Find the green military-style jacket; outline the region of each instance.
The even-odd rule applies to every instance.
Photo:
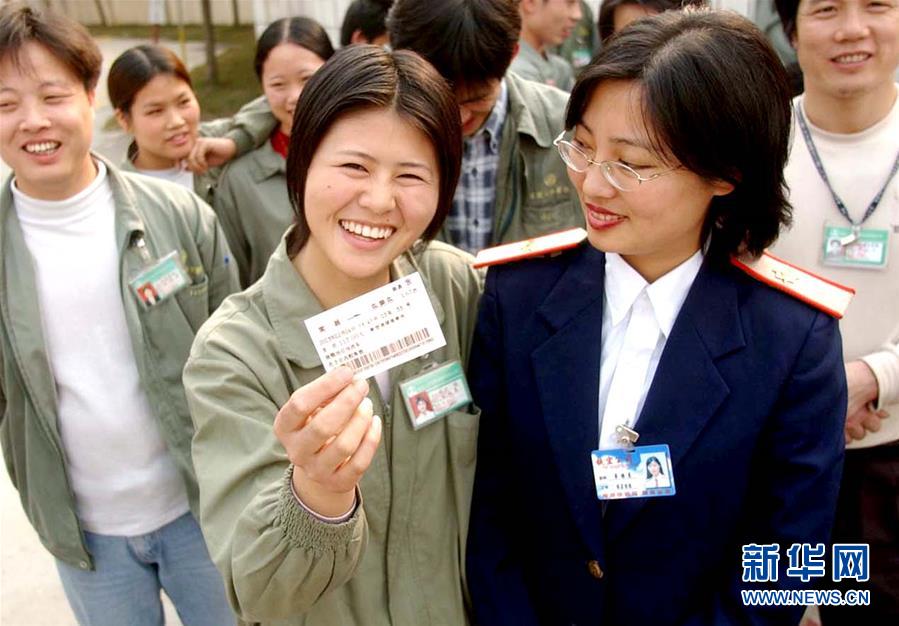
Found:
[[[501,135],[500,154],[497,176],[492,245],[522,240],[564,229],[584,225],[584,217],[576,191],[569,181],[566,168],[552,142],[563,129],[568,94],[556,88],[526,80],[509,71],[505,77],[508,89],[509,107]],[[451,241],[445,225],[438,238],[445,241]]]
[[[418,270],[426,286],[448,345],[391,371],[392,396],[382,399],[372,379],[370,396],[384,424],[377,453],[359,485],[362,501],[348,521],[336,525],[320,521],[297,504],[290,488],[290,463],[272,428],[275,416],[294,391],[325,373],[303,321],[323,309],[290,261],[283,241],[271,258],[262,279],[247,290],[228,299],[199,332],[185,370],[185,384],[196,429],[192,450],[201,491],[201,524],[213,559],[222,573],[230,602],[242,618],[270,625],[344,626],[348,624],[424,626],[430,624],[462,625],[468,622],[464,572],[466,539],[475,463],[478,411],[458,411],[416,431],[412,427],[397,384],[433,365],[455,359],[467,364],[481,286],[480,274],[470,268],[471,256],[439,241],[400,256],[391,267],[392,279]]]
[[[122,300],[139,374],[167,447],[185,482],[192,507],[196,511],[198,490],[190,455],[190,443],[193,432],[180,375],[196,331],[225,298],[239,287],[226,241],[212,211],[190,191],[172,183],[122,172],[104,160],[116,207],[115,234],[120,253],[120,285]],[[0,420],[0,439],[6,466],[27,515],[44,546],[57,558],[82,569],[93,569],[92,559],[86,548],[67,471],[67,462],[59,431],[56,389],[44,341],[33,265],[13,203],[10,177],[0,192]],[[193,283],[158,305],[144,311],[127,283],[145,264],[135,242],[141,235],[153,259],[177,250]]]
[[[268,108],[259,106],[256,99],[242,107],[233,118],[226,118],[202,122],[198,130],[200,137],[221,137],[233,140],[236,147],[236,158],[264,144],[277,126],[277,121]],[[215,192],[223,167],[211,168],[205,173],[194,176],[194,192],[208,204],[213,205]],[[128,171],[138,171],[133,162],[137,154],[137,144],[132,141],[128,148],[126,157],[120,165],[121,169]]]
[[[582,16],[569,37],[557,48],[557,53],[570,63],[576,76],[588,64],[599,49],[600,45],[598,33],[598,25],[591,8],[585,0],[580,0],[580,5]]]
[[[559,88],[569,93],[574,85],[574,76],[572,67],[567,60],[547,49],[545,58],[525,40],[520,39],[518,51],[509,69],[522,78]]]
[[[238,266],[242,287],[248,287],[262,276],[270,256],[277,246],[287,228],[293,221],[293,210],[290,203],[287,189],[284,158],[273,149],[270,141],[266,141],[258,148],[233,161],[226,166],[221,176],[213,205],[218,215]]]

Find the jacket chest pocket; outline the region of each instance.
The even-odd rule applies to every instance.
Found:
[[[175,296],[179,306],[195,334],[209,316],[209,279],[207,275],[203,274],[194,282],[180,290]]]
[[[479,422],[481,410],[471,404],[468,409],[463,411],[454,411],[446,416],[447,424],[447,433],[452,465],[461,469],[469,468],[473,469],[476,457]]]

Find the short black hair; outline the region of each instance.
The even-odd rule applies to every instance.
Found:
[[[801,0],[774,0],[774,4],[781,21],[782,28],[788,40],[791,44],[796,33],[796,22],[799,4]]]
[[[681,9],[687,6],[707,6],[707,0],[603,0],[597,18],[597,24],[600,41],[605,41],[614,34],[614,15],[617,8],[623,5],[638,5],[657,13],[673,10]]]
[[[396,0],[388,17],[388,31],[393,49],[412,49],[430,62],[440,74],[455,86],[469,86],[480,85],[504,76],[514,56],[521,29],[521,20],[517,0]]]
[[[305,244],[310,233],[305,214],[305,189],[309,166],[326,133],[340,118],[358,111],[377,109],[392,110],[422,132],[433,146],[439,168],[438,205],[434,216],[421,237],[427,241],[436,237],[450,210],[461,167],[462,144],[460,116],[453,94],[445,80],[420,56],[410,51],[388,51],[377,45],[359,44],[342,48],[312,76],[304,88],[295,109],[286,165],[286,174],[289,197],[294,210],[294,226],[287,240],[288,255],[295,256]]]
[[[371,42],[376,38],[387,33],[386,18],[393,0],[354,0],[346,10],[340,33],[340,42],[342,47],[350,44],[354,32],[360,31],[367,41]]]
[[[0,6],[0,61],[9,57],[17,68],[22,62],[22,49],[29,43],[35,43],[44,47],[79,79],[88,93],[96,88],[101,71],[102,55],[95,41],[81,24],[55,11],[32,7],[23,2],[12,2]]]
[[[292,43],[307,49],[326,61],[335,53],[330,40],[323,26],[313,19],[306,17],[280,18],[269,25],[258,39],[254,61],[254,69],[257,76],[261,81],[263,66],[272,49],[285,42]]]
[[[664,13],[636,22],[614,36],[583,71],[573,89],[566,114],[565,128],[570,129],[580,122],[596,88],[607,80],[637,81],[642,87],[642,115],[657,153],[674,157],[682,167],[709,181],[723,181],[734,185],[732,193],[712,198],[703,226],[702,239],[710,241],[707,256],[715,262],[727,262],[730,256],[746,252],[756,256],[776,240],[781,227],[790,224],[791,208],[786,198],[783,172],[788,156],[792,116],[790,87],[785,69],[764,35],[749,20],[729,11],[689,10]]]

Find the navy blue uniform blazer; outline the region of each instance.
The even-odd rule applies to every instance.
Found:
[[[753,586],[742,582],[741,546],[750,543],[780,543],[781,552],[778,588],[802,588],[798,579],[786,577],[787,549],[794,542],[822,543],[828,540],[842,467],[844,422],[847,400],[840,336],[836,320],[732,268],[703,264],[676,319],[638,421],[639,444],[669,444],[677,492],[675,496],[612,501],[604,511],[595,491],[590,456],[598,441],[598,394],[604,278],[604,254],[586,244],[557,256],[491,268],[481,306],[469,372],[475,401],[483,408],[467,559],[467,574],[477,623],[490,626],[506,624],[653,625],[798,624],[802,607],[754,609],[743,606],[738,590]]]

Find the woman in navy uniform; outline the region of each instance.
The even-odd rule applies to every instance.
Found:
[[[610,42],[573,87],[564,132],[556,141],[585,211],[589,241],[557,255],[491,268],[479,316],[469,378],[482,415],[467,567],[478,624],[798,624],[802,607],[745,607],[740,589],[803,587],[801,580],[786,575],[790,544],[827,542],[841,473],[846,390],[837,322],[821,309],[834,310],[845,292],[762,253],[791,217],[781,177],[790,139],[790,90],[781,63],[760,32],[738,15],[696,11],[668,13],[635,23]],[[591,467],[591,450],[624,447],[639,435],[638,445],[669,445],[674,495],[599,501]],[[767,584],[743,582],[742,545],[778,543],[782,555]]]

